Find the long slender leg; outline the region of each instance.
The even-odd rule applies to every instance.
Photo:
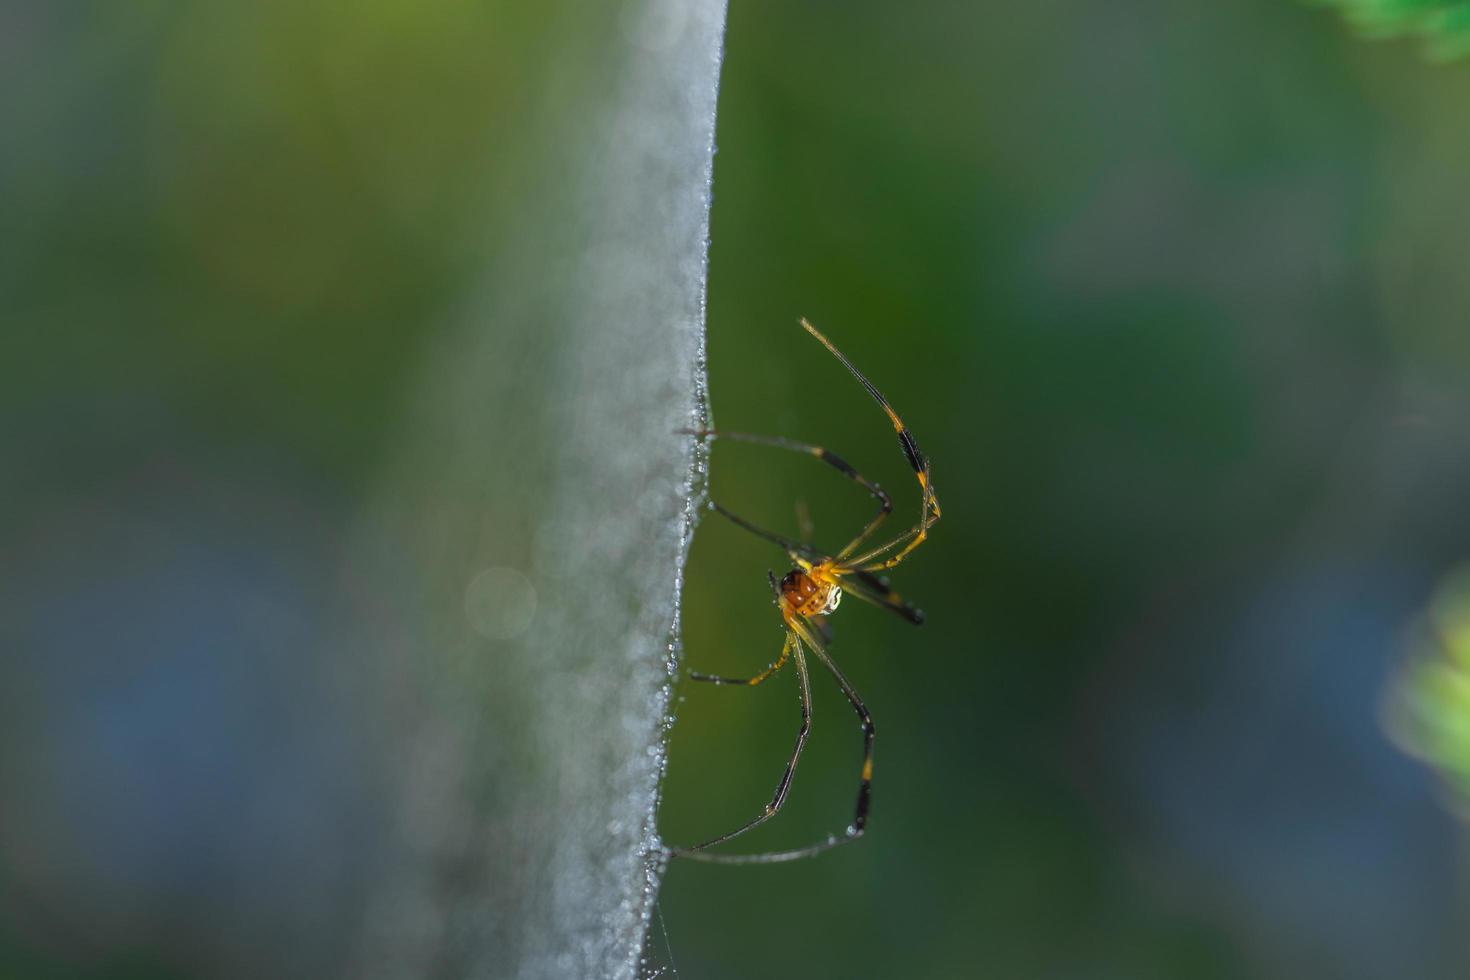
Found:
[[[823,650],[814,648],[813,653],[830,671],[844,693],[859,718],[863,734],[863,760],[853,822],[846,832],[849,838],[860,836],[865,830],[870,803],[873,766],[874,725],[869,711],[858,693],[828,654]]]
[[[926,515],[925,519],[911,531],[909,535],[905,535],[900,541],[907,539],[907,543],[895,554],[885,560],[862,565],[859,570],[870,573],[875,573],[889,570],[900,563],[927,539],[929,529],[937,518],[937,515]]]
[[[685,430],[698,437],[720,438],[775,447],[812,455],[863,487],[879,504],[878,512],[863,529],[837,556],[841,558],[852,552],[877,529],[892,511],[892,500],[888,493],[877,484],[864,477],[842,458],[822,447],[779,437],[736,432],[725,432],[714,430]]]
[[[787,797],[795,770],[811,728],[811,706],[809,674],[800,640],[795,632],[788,632],[786,645],[794,659],[798,674],[801,711],[801,721],[792,755],[771,800],[760,814],[737,829],[691,847],[668,847],[670,855],[706,860],[719,856],[703,854],[703,849],[728,841],[766,822],[780,810]]]
[[[842,570],[853,570],[862,568],[880,555],[908,542],[926,528],[922,522],[915,525],[896,537],[881,545],[855,557],[845,560],[841,565]]]
[[[860,570],[873,573],[889,570],[903,561],[907,556],[927,539],[929,523],[917,527],[902,549],[898,553],[883,561],[862,565]]]
[[[799,556],[820,559],[822,554],[812,547],[761,528],[728,510],[717,502],[711,501],[711,507],[734,524],[762,538],[783,548],[794,561]]]
[[[882,394],[848,359],[833,343],[803,317],[800,321],[803,328],[832,353],[862,385],[881,407],[894,427],[906,460],[914,472],[926,497],[925,510],[932,506],[937,520],[939,509],[930,484],[927,460],[904,423]]]
[[[870,806],[873,763],[874,724],[870,714],[860,696],[803,623],[793,621],[792,628],[833,675],[860,719],[864,738],[863,760],[853,822],[842,835],[831,835],[822,841],[805,847],[782,851],[737,855],[682,852],[675,850],[674,854],[710,863],[731,864],[758,864],[786,862],[813,856],[858,839],[864,834]]]
[[[788,637],[777,660],[772,663],[766,670],[751,678],[730,678],[691,671],[689,676],[693,680],[713,683],[719,685],[735,685],[756,686],[778,671],[787,660],[792,646],[792,640],[788,631]],[[774,571],[768,570],[768,582],[773,598],[778,606],[780,605],[780,592]]]
[[[924,613],[902,599],[900,595],[889,588],[886,581],[871,573],[856,569],[851,571],[840,573],[840,584],[843,591],[856,597],[895,614],[915,625],[922,625],[924,621]]]
[[[809,624],[823,647],[830,645],[832,638],[832,629],[827,616],[816,615],[808,619]]]
[[[691,680],[712,683],[718,685],[735,685],[754,686],[758,685],[780,670],[787,660],[791,649],[791,643],[789,639],[784,645],[778,658],[763,671],[755,676],[747,678],[732,678],[706,674],[692,671],[688,674]]]
[[[904,558],[927,539],[928,531],[941,515],[931,487],[927,487],[922,503],[921,520],[917,525],[890,541],[855,558],[842,562],[842,568],[846,570],[861,570],[869,573],[887,570],[902,562]],[[899,553],[881,562],[871,562],[873,558],[899,545],[904,545]],[[930,467],[926,461],[924,474],[926,478]]]

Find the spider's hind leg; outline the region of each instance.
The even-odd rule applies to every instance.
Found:
[[[769,818],[770,813],[757,818],[738,830],[697,848],[670,849],[672,855],[711,863],[730,864],[762,864],[786,862],[814,856],[861,838],[865,832],[870,806],[873,765],[874,727],[871,715],[858,693],[832,660],[811,630],[800,620],[792,620],[789,627],[799,640],[794,650],[804,683],[807,678],[801,643],[805,643],[834,677],[859,719],[863,735],[863,758],[852,824],[841,834],[833,834],[811,845],[782,851],[748,854],[708,853],[700,848],[724,841]],[[809,724],[809,692],[803,689],[804,726]],[[795,755],[782,785],[787,785],[795,762]]]
[[[734,830],[693,846],[667,848],[670,855],[713,861],[739,859],[737,855],[705,855],[705,849],[728,841],[766,822],[780,810],[786,800],[797,765],[811,728],[811,702],[809,674],[800,639],[794,631],[788,630],[781,658],[782,663],[789,655],[794,659],[798,677],[801,712],[801,720],[792,753],[771,800],[758,815]]]

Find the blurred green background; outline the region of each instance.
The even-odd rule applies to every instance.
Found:
[[[886,392],[932,459],[944,520],[893,582],[930,617],[919,630],[852,601],[835,617],[833,653],[873,709],[878,735],[872,824],[866,840],[813,861],[762,869],[672,865],[650,935],[651,957],[684,977],[1458,977],[1470,971],[1464,838],[1430,772],[1389,744],[1379,714],[1406,635],[1446,570],[1470,555],[1470,330],[1466,330],[1470,67],[1429,64],[1414,43],[1366,43],[1329,10],[1276,0],[1184,7],[1168,3],[910,4],[734,2],[718,116],[709,300],[709,367],[716,424],[823,443],[896,492],[899,519],[918,510],[917,494],[882,414],[795,322],[809,316]],[[429,4],[23,5],[0,12],[0,293],[3,297],[3,628],[16,655],[0,705],[13,720],[45,704],[56,622],[78,639],[152,617],[152,634],[185,647],[264,628],[278,641],[230,681],[249,689],[293,682],[290,649],[313,633],[307,600],[380,465],[418,359],[506,246],[492,234],[522,202],[527,175],[556,168],[533,113],[597,52],[606,10],[437,0]],[[170,910],[192,903],[201,922],[239,860],[206,836],[170,844],[193,860],[152,908],[112,917],[79,962],[55,920],[87,921],[88,909],[36,911],[24,841],[9,840],[0,867],[0,973],[12,976],[177,976],[210,962]],[[680,686],[661,826],[671,842],[700,840],[747,820],[769,796],[797,724],[790,674],[754,691]],[[783,556],[711,517],[697,534],[684,604],[685,664],[718,673],[754,673],[782,642],[764,576]],[[713,495],[758,522],[792,531],[804,500],[822,543],[841,544],[868,514],[867,498],[823,467],[759,447],[721,444],[713,452]],[[786,812],[741,846],[799,845],[848,823],[860,736],[839,691],[815,675],[815,731]],[[152,605],[149,581],[77,573],[161,527],[246,555],[213,578],[165,581],[177,603]],[[309,719],[280,718],[271,741],[225,763],[266,767]],[[194,814],[229,822],[238,801],[209,799]],[[316,926],[327,933],[354,914],[346,901]],[[0,762],[26,765],[28,747],[10,740]],[[146,877],[149,853],[119,873]]]
[[[872,824],[865,841],[809,863],[749,869],[674,864],[661,897],[670,951],[656,922],[650,943],[685,976],[1455,977],[1467,971],[1464,839],[1436,801],[1435,780],[1388,745],[1378,707],[1403,634],[1444,568],[1468,551],[1470,343],[1463,296],[1467,67],[1430,67],[1413,44],[1367,44],[1322,9],[1264,2],[1204,5],[732,5],[721,101],[711,259],[710,368],[716,425],[822,442],[895,491],[901,519],[918,510],[917,494],[882,414],[794,321],[803,314],[825,330],[889,396],[930,456],[945,519],[893,581],[930,616],[919,630],[854,602],[834,616],[834,654],[874,711],[878,735]],[[662,824],[669,839],[689,842],[738,825],[769,797],[797,724],[792,678],[754,691],[682,685]],[[784,557],[712,516],[696,538],[685,613],[686,661],[692,669],[752,673],[778,652],[781,635],[762,580]],[[837,548],[867,515],[867,498],[821,467],[753,446],[715,445],[713,496],[767,526],[796,530],[795,500],[810,506],[821,542]],[[808,842],[849,822],[861,739],[840,691],[816,676],[814,735],[787,811],[741,844],[752,851]]]

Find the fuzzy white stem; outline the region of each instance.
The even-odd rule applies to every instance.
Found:
[[[588,77],[597,84],[568,98],[584,108],[582,126],[550,130],[547,173],[566,177],[566,187],[530,194],[519,221],[501,231],[516,259],[499,263],[483,296],[466,303],[428,364],[413,422],[395,443],[390,473],[353,554],[354,574],[364,577],[343,668],[369,704],[383,704],[387,849],[371,875],[358,976],[634,977],[657,881],[654,823],[685,557],[703,487],[704,459],[686,429],[708,427],[704,379],[704,299],[715,104],[725,9],[723,0],[640,0],[628,5],[605,40],[612,53]]]

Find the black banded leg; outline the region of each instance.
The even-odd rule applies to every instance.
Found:
[[[710,863],[731,864],[759,864],[787,862],[814,856],[858,839],[864,835],[870,806],[873,763],[874,724],[870,714],[857,692],[804,624],[794,621],[792,628],[832,674],[859,717],[864,737],[863,760],[853,822],[842,835],[833,835],[813,845],[789,850],[763,853],[730,855],[673,850],[674,854]],[[796,648],[799,656],[801,648],[799,644]]]
[[[914,625],[923,625],[924,613],[906,601],[890,588],[886,580],[870,572],[857,569],[840,574],[840,585],[844,592],[895,614]]]
[[[723,432],[716,430],[680,430],[699,437],[719,438],[781,448],[814,456],[864,488],[879,504],[878,512],[855,538],[837,556],[842,557],[854,550],[876,530],[892,511],[892,501],[888,493],[877,484],[864,477],[842,458],[823,447],[778,437],[736,432]],[[774,536],[764,534],[769,539]]]
[[[799,693],[802,717],[793,752],[771,800],[759,815],[732,831],[690,847],[669,847],[669,855],[708,861],[717,861],[735,856],[705,854],[704,849],[726,842],[766,822],[780,810],[787,797],[797,764],[811,728],[811,703],[809,674],[801,644],[795,633],[788,632],[787,648],[793,655],[799,679]]]
[[[892,423],[900,443],[905,459],[913,470],[926,497],[926,508],[932,503],[937,520],[938,509],[928,477],[928,461],[919,448],[915,439],[887,400],[881,393],[828,338],[804,318],[799,321],[803,328],[833,354],[861,384],[879,405]]]
[[[819,649],[814,649],[813,653],[833,675],[859,718],[864,739],[863,760],[853,822],[847,831],[848,839],[854,839],[865,831],[870,803],[873,766],[874,725],[870,713],[859,695],[827,653]]]

